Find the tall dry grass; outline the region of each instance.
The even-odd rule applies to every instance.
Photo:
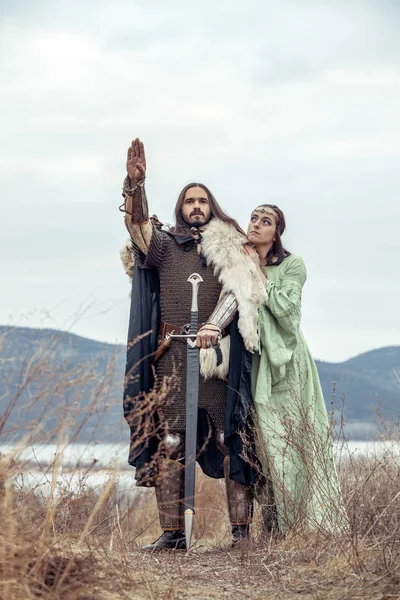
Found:
[[[35,598],[50,600],[150,598],[333,598],[394,599],[400,597],[400,427],[379,415],[380,431],[377,442],[385,444],[379,452],[366,456],[357,456],[345,451],[347,443],[341,426],[336,428],[342,449],[337,467],[350,525],[349,530],[337,536],[321,531],[293,530],[283,537],[264,530],[265,506],[257,505],[250,542],[235,550],[230,550],[230,532],[223,482],[207,479],[198,470],[194,545],[190,554],[143,555],[138,548],[160,534],[154,491],[131,487],[127,493],[120,489],[118,469],[110,468],[101,491],[96,491],[88,484],[93,465],[83,468],[80,463],[74,467],[79,476],[79,485],[71,488],[62,477],[63,452],[90,416],[107,417],[104,392],[113,374],[105,373],[102,382],[90,372],[90,363],[68,373],[50,373],[48,353],[43,348],[43,355],[25,365],[26,372],[21,375],[21,386],[38,379],[43,385],[36,387],[32,402],[39,410],[37,419],[22,431],[9,419],[18,406],[18,398],[10,397],[2,422],[3,431],[14,432],[19,440],[13,451],[0,456],[0,599],[5,600],[27,600]],[[32,468],[21,459],[21,450],[28,444],[52,441],[58,439],[58,448],[50,467],[41,467],[49,486],[46,493],[21,485],[21,475]],[[87,376],[91,396],[83,412],[79,408],[82,398],[54,412],[54,396],[78,379]],[[156,398],[147,404],[150,411],[161,398]],[[44,426],[45,419],[51,421],[50,434]],[[344,424],[340,414],[336,422]]]

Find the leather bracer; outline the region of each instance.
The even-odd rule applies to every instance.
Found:
[[[220,297],[218,303],[209,319],[207,320],[207,324],[211,324],[216,326],[222,331],[230,324],[234,317],[238,309],[238,304],[234,295],[232,292],[223,292]]]
[[[152,223],[149,219],[148,203],[144,186],[145,178],[131,188],[130,180],[128,176],[124,180],[123,190],[122,194],[124,198],[125,223],[135,245],[146,255],[148,251],[152,237],[153,229]]]
[[[146,194],[144,186],[145,182],[144,178],[132,187],[128,176],[127,175],[124,181],[122,194],[125,200],[125,212],[131,216],[132,222],[136,224],[148,222],[149,220],[148,206]],[[129,201],[130,197],[132,201]]]

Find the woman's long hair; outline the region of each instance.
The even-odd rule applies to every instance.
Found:
[[[273,209],[277,216],[276,221],[276,226],[275,239],[272,246],[268,252],[266,258],[266,265],[277,265],[281,263],[286,257],[290,255],[290,252],[284,248],[283,243],[282,245],[281,237],[284,232],[286,227],[286,223],[284,215],[282,211],[278,206],[271,204],[262,204],[257,206]]]
[[[206,186],[200,183],[190,183],[183,188],[178,198],[175,209],[175,226],[171,227],[169,231],[175,235],[184,236],[191,236],[191,226],[184,221],[182,215],[182,208],[186,192],[193,187],[201,187],[207,194],[211,211],[210,218],[216,218],[222,221],[233,225],[238,232],[245,236],[246,235],[239,225],[236,220],[230,217],[224,212],[211,192]]]

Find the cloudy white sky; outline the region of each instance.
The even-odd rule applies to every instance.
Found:
[[[399,180],[400,138],[400,3],[395,0],[246,0],[203,0],[199,3],[182,0],[92,0],[87,2],[48,0],[0,0],[0,192],[0,270],[1,274],[0,323],[67,328],[81,335],[111,342],[125,342],[129,309],[128,282],[119,262],[119,248],[127,236],[118,208],[127,146],[137,134],[145,141],[148,160],[147,188],[151,211],[168,224],[180,189],[192,179],[206,182],[225,209],[245,226],[251,209],[262,201],[278,203],[287,215],[286,246],[306,260],[308,279],[304,293],[303,328],[315,357],[336,362],[373,348],[400,343],[400,286],[399,275],[400,227]]]

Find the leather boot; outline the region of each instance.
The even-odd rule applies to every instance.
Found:
[[[236,546],[238,544],[243,541],[248,540],[249,536],[249,526],[248,524],[246,525],[232,525],[231,532],[232,530],[232,547]]]
[[[228,506],[229,517],[232,527],[232,547],[238,543],[248,539],[249,535],[249,526],[252,520],[253,512],[253,494],[251,489],[231,479],[229,475],[230,469],[230,457],[226,456],[224,460],[224,469]]]
[[[164,531],[162,535],[154,542],[151,544],[142,546],[141,550],[154,552],[155,551],[178,550],[186,550],[186,546],[185,535],[183,529],[179,530],[171,531]]]
[[[162,463],[159,476],[155,488],[160,524],[164,532],[154,543],[142,547],[143,550],[148,550],[152,551],[161,550],[185,550],[186,548],[184,533],[184,467],[180,462],[166,458]]]

